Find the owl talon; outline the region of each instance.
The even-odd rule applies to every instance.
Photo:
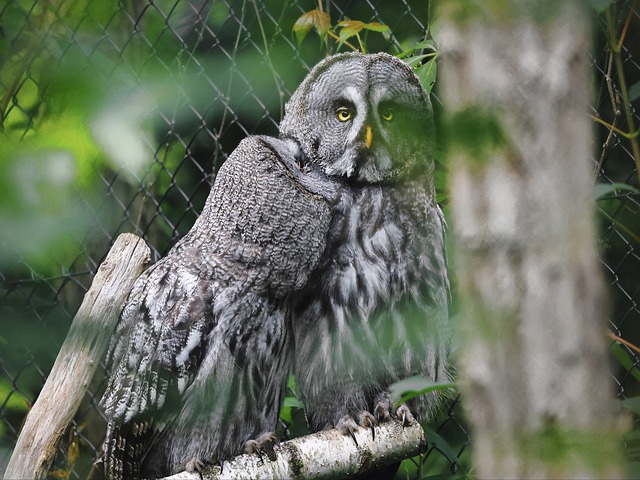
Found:
[[[340,431],[344,436],[349,435],[353,440],[357,448],[359,445],[355,436],[355,431],[358,426],[352,417],[348,415],[346,415],[339,420],[336,425],[336,429]]]
[[[246,440],[244,449],[246,454],[257,454],[264,464],[264,460],[261,454],[265,454],[270,461],[275,461],[276,457],[274,447],[279,441],[278,437],[276,436],[274,432],[264,432],[254,439]]]
[[[358,442],[356,438],[353,430],[349,430],[349,434],[353,440],[357,448],[359,446]]]
[[[416,419],[415,418],[408,407],[404,404],[397,409],[396,413],[396,417],[401,421],[403,428],[410,426],[416,423]]]
[[[364,428],[369,428],[372,433],[372,439],[375,440],[375,427],[378,423],[375,417],[370,413],[366,411],[362,411],[358,416],[358,425]]]
[[[185,463],[185,470],[191,473],[197,473],[201,480],[205,480],[203,478],[202,470],[208,466],[212,463],[200,458],[193,458]]]
[[[391,405],[389,399],[383,399],[378,402],[374,408],[374,412],[376,419],[379,423],[389,420],[391,417]]]
[[[356,419],[349,415],[344,416],[337,422],[336,427],[343,435],[350,435],[357,447],[359,445],[355,436],[355,432],[358,427],[366,428],[371,430],[373,440],[375,440],[375,428],[378,423],[374,415],[366,411],[362,411],[358,414]]]

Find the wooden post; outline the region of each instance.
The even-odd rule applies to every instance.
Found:
[[[125,233],[119,236],[96,274],[91,287],[85,296],[71,326],[70,330],[44,386],[28,415],[3,478],[20,479],[38,479],[45,478],[55,455],[57,443],[73,418],[98,365],[109,343],[124,302],[134,283],[150,259],[150,251],[144,240],[132,234]]]

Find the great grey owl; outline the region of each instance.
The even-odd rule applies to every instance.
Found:
[[[385,54],[366,55],[344,54],[326,59],[313,69],[290,99],[280,130],[281,138],[294,140],[306,159],[340,184],[339,199],[333,208],[324,252],[305,287],[293,299],[293,327],[295,342],[295,375],[304,398],[308,422],[312,431],[335,427],[347,434],[358,426],[371,428],[392,414],[388,385],[407,377],[420,374],[434,381],[448,381],[447,354],[447,329],[449,286],[444,244],[444,218],[436,202],[434,182],[435,154],[434,126],[431,103],[414,72],[400,60]],[[418,398],[398,410],[403,422],[413,421],[413,412],[427,419],[439,401],[437,393]]]
[[[409,66],[389,55],[338,54],[321,62],[309,74],[287,104],[279,139],[257,135],[243,140],[221,168],[203,210],[190,232],[136,281],[122,312],[108,356],[112,371],[102,402],[108,421],[103,458],[107,478],[157,477],[222,461],[245,450],[252,451],[272,441],[286,382],[293,364],[313,431],[334,426],[349,434],[357,425],[370,427],[392,414],[387,393],[389,383],[419,373],[435,380],[446,378],[446,321],[448,288],[442,215],[435,202],[433,125],[430,101]],[[434,404],[434,398],[426,398],[414,413]]]

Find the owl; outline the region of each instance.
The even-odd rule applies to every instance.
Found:
[[[432,394],[414,399],[393,413],[388,386],[402,379],[419,374],[433,381],[447,381],[448,319],[449,286],[444,242],[445,222],[436,201],[434,182],[435,148],[433,116],[430,100],[410,67],[396,58],[383,53],[370,55],[353,53],[336,55],[321,62],[308,75],[287,103],[279,137],[296,142],[304,157],[341,185],[339,199],[333,208],[325,248],[305,287],[293,298],[294,367],[311,431],[334,428],[351,435],[358,426],[373,429],[377,423],[395,415],[410,424],[416,415],[427,420],[439,405],[441,394]]]
[[[410,422],[414,414],[429,414],[438,401],[435,396],[423,398],[393,413],[387,387],[397,380],[419,373],[437,381],[446,378],[446,328],[448,285],[444,247],[444,221],[434,198],[434,132],[430,101],[410,68],[390,55],[338,54],[318,63],[288,101],[278,137],[254,136],[244,139],[221,167],[204,207],[193,227],[164,257],[140,276],[125,302],[107,357],[111,373],[101,403],[108,421],[103,450],[104,471],[108,478],[155,478],[225,460],[244,451],[257,451],[273,440],[288,373],[294,371],[303,394],[310,427],[314,430],[336,427],[347,435],[360,427],[370,427],[396,413]]]

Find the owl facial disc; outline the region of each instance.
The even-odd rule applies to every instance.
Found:
[[[326,174],[343,178],[349,182],[368,184],[388,183],[411,176],[415,169],[433,162],[433,131],[431,103],[415,74],[403,61],[386,54],[346,53],[332,56],[319,63],[308,75],[286,105],[284,118],[280,126],[280,137],[294,139],[308,158],[322,167]]]

